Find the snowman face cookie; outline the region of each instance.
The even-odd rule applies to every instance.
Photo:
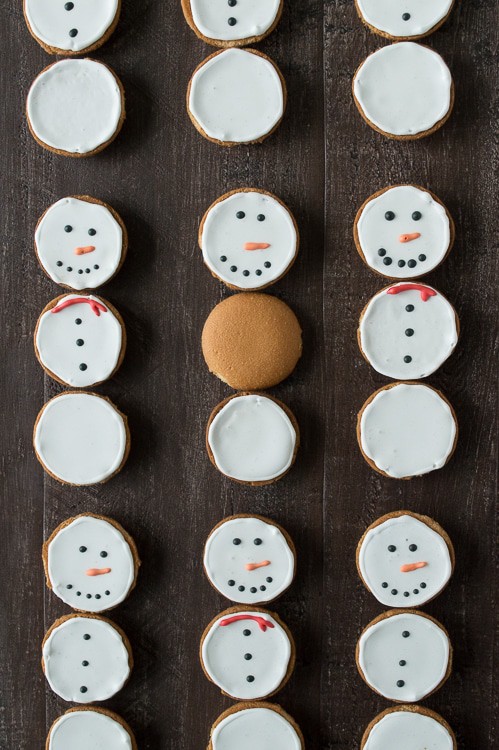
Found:
[[[84,709],[72,709],[61,716],[53,723],[48,737],[46,750],[97,750],[136,750],[136,744],[130,729],[120,717],[110,711],[92,707]]]
[[[303,750],[304,745],[296,725],[290,717],[278,707],[268,703],[258,703],[250,708],[245,707],[245,704],[240,704],[224,713],[217,721],[212,730],[210,743],[208,750],[252,750],[256,747],[260,750]]]
[[[356,0],[357,9],[363,21],[375,32],[393,39],[418,38],[431,34],[445,21],[453,6],[454,0],[405,0],[402,8],[400,0]]]
[[[183,0],[182,4],[188,21],[198,36],[214,46],[239,46],[258,42],[270,33],[278,22],[282,9],[282,0]]]

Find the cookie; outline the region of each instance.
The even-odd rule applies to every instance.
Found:
[[[253,49],[243,49],[231,48],[213,53],[196,68],[189,82],[187,93],[187,108],[189,116],[197,130],[207,139],[222,146],[232,146],[240,144],[260,143],[273,133],[280,123],[284,114],[287,95],[285,81],[277,65],[267,56]]]
[[[257,700],[269,697],[277,692],[285,685],[294,669],[295,659],[295,648],[293,639],[288,629],[275,613],[253,607],[239,607],[228,608],[212,620],[204,632],[201,640],[200,653],[201,664],[207,678],[221,689],[222,693],[237,700]]]
[[[454,570],[455,556],[452,542],[442,527],[431,518],[408,511],[398,511],[384,515],[368,527],[357,547],[356,560],[359,576],[366,587],[376,598],[379,602],[387,606],[408,607],[418,607],[434,599],[446,587]]]
[[[137,750],[136,740],[131,729],[123,719],[113,712],[103,708],[90,706],[85,708],[72,708],[55,720],[51,727],[46,741],[45,750],[98,750]]]
[[[455,234],[454,223],[448,211],[441,201],[430,191],[416,185],[397,185],[385,188],[375,193],[366,200],[358,211],[354,225],[354,239],[359,254],[369,268],[378,274],[394,280],[405,279],[416,279],[434,270],[447,256],[453,246]]]
[[[44,69],[33,82],[27,97],[27,120],[32,135],[42,147],[58,154],[71,157],[86,157],[99,153],[115,139],[122,127],[125,117],[125,100],[123,86],[113,70],[103,63],[85,57],[85,59],[66,59],[52,64]]]
[[[444,296],[431,287],[421,284],[400,282],[377,293],[370,301],[361,313],[358,331],[358,342],[362,354],[376,371],[390,378],[420,379],[432,374],[444,363],[454,350],[459,338],[459,319],[453,307]]]
[[[288,589],[294,579],[296,567],[296,552],[292,540],[283,528],[270,519],[260,516],[245,514],[240,514],[226,518],[216,525],[208,537],[204,551],[204,571],[211,585],[225,597],[240,604],[261,604],[273,601]]]
[[[69,56],[86,54],[98,48],[107,41],[117,26],[121,9],[121,0],[74,0],[74,2],[54,2],[54,0],[24,0],[24,16],[30,33],[47,53]]]
[[[278,298],[266,294],[246,292],[234,295],[220,302],[211,312],[205,323],[202,334],[202,351],[209,370],[225,383],[236,390],[249,391],[270,388],[288,377],[294,370],[302,353],[302,338],[300,324],[291,309]]]
[[[406,479],[422,475],[443,467],[450,459],[457,443],[458,429],[456,416],[452,407],[442,393],[430,386],[411,382],[397,382],[379,389],[368,398],[358,415],[357,426],[357,437],[362,454],[371,467],[386,477]]]
[[[229,288],[241,291],[251,291],[264,289],[282,278],[295,262],[299,245],[299,235],[295,219],[285,204],[269,192],[252,188],[242,188],[223,195],[212,204],[203,217],[199,231],[199,245],[202,251],[204,261],[213,276],[224,282]]]
[[[454,4],[454,0],[418,0],[414,2],[407,0],[403,8],[397,0],[355,0],[356,9],[363,23],[375,33],[383,37],[398,41],[406,39],[416,40],[430,35],[443,25],[449,16]]]
[[[45,676],[52,690],[63,699],[67,701],[83,704],[107,700],[120,691],[129,678],[133,665],[131,646],[124,632],[114,623],[109,620],[93,614],[70,614],[56,620],[45,635],[42,646],[42,665]]]
[[[261,750],[304,750],[305,746],[302,732],[294,720],[278,705],[265,702],[246,702],[236,704],[221,714],[212,726],[208,750],[253,750],[257,747]]]
[[[122,469],[128,456],[130,445],[130,436],[126,418],[109,399],[93,393],[80,391],[67,391],[53,398],[45,404],[38,415],[34,428],[33,442],[37,458],[47,473],[62,483],[74,485],[88,485],[106,482]]]
[[[353,82],[353,94],[356,106],[365,121],[376,131],[388,137],[400,140],[414,140],[430,135],[440,128],[450,116],[454,101],[454,85],[450,71],[441,56],[426,46],[412,42],[400,42],[380,48],[366,59],[356,71]]]
[[[403,705],[390,708],[382,712],[368,725],[361,742],[361,750],[420,750],[424,747],[428,750],[457,750],[457,744],[453,731],[444,719],[437,713],[421,706]]]
[[[356,660],[359,673],[369,687],[383,697],[394,702],[409,703],[420,701],[440,688],[450,675],[452,667],[452,649],[447,632],[438,621],[426,614],[413,610],[394,609],[384,613],[372,621],[361,634],[356,651]]]
[[[115,520],[106,517],[87,513],[66,520],[55,529],[43,546],[42,554],[47,586],[63,601],[76,610],[91,612],[101,612],[114,608],[125,600],[136,584],[140,561],[134,540]]]
[[[243,0],[228,0],[220,2],[214,2],[210,0],[181,0],[182,8],[187,23],[200,39],[213,46],[226,48],[245,46],[260,42],[274,30],[278,24],[283,10],[283,0],[252,0],[248,3]]]

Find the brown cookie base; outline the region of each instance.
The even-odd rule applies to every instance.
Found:
[[[233,47],[243,47],[257,43],[263,40],[275,30],[281,18],[284,4],[284,0],[280,0],[280,6],[274,22],[270,28],[263,34],[236,40],[221,40],[206,36],[197,28],[193,17],[190,0],[181,0],[181,5],[184,16],[187,23],[199,39],[212,46],[226,49]]]
[[[365,26],[373,33],[381,37],[395,42],[406,41],[416,41],[426,37],[432,34],[440,28],[447,21],[451,14],[454,6],[454,0],[453,1],[448,13],[444,18],[427,31],[421,34],[412,36],[394,36],[386,32],[381,30],[367,22],[362,13],[358,4],[358,0],[353,0],[359,17],[364,26]]]
[[[385,710],[379,714],[370,722],[365,731],[361,741],[360,750],[363,750],[366,745],[372,730],[376,724],[389,714],[401,711],[420,714],[433,719],[443,726],[449,733],[453,742],[453,750],[457,750],[457,745],[455,736],[453,731],[447,722],[443,718],[441,715],[429,709],[422,706],[410,704],[404,704],[392,707]]]
[[[52,724],[47,737],[45,746],[45,750],[50,750],[51,735],[53,730],[60,719],[68,714],[85,711],[90,711],[104,715],[112,719],[122,726],[123,728],[128,734],[130,738],[132,750],[138,750],[137,743],[133,732],[127,722],[119,715],[107,709],[91,705],[85,705],[87,706],[75,707],[67,710],[63,715],[58,717]]]
[[[299,737],[301,745],[301,750],[305,750],[304,738],[301,729],[292,717],[288,713],[284,711],[280,705],[263,701],[247,701],[245,702],[240,702],[232,706],[221,714],[212,725],[210,733],[210,738],[207,750],[213,750],[212,736],[215,729],[220,723],[228,717],[245,710],[258,708],[271,710],[283,717],[293,728]]]

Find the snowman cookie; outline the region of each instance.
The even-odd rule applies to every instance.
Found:
[[[390,708],[379,714],[368,726],[363,736],[361,744],[361,750],[422,750],[457,750],[456,740],[453,731],[444,719],[437,713],[421,706],[403,705]]]
[[[131,729],[125,721],[115,713],[103,708],[90,706],[83,708],[79,707],[70,709],[55,720],[50,729],[45,746],[46,750],[109,750],[137,750],[136,740]]]
[[[187,108],[189,116],[197,130],[207,139],[222,146],[232,146],[240,144],[260,143],[278,128],[284,114],[286,103],[286,87],[284,79],[276,64],[267,56],[253,49],[242,49],[232,48],[213,53],[196,68],[190,80],[187,93]]]
[[[284,4],[283,0],[182,0],[182,9],[187,22],[198,37],[207,43],[217,47],[237,47],[250,45],[261,41],[273,31],[279,22]]]
[[[71,614],[56,620],[44,637],[42,648],[42,665],[45,676],[52,690],[64,700],[81,704],[107,700],[120,691],[129,678],[133,665],[131,646],[124,632],[114,623],[104,618],[90,614]]]
[[[236,704],[220,715],[212,727],[208,750],[254,750],[256,746],[260,750],[304,750],[305,746],[302,732],[294,720],[280,706],[271,703],[254,701]]]
[[[393,40],[418,39],[429,35],[442,26],[449,16],[455,0],[405,0],[403,8],[398,0],[355,0],[357,11],[362,21],[374,32],[379,35]]]
[[[71,157],[85,157],[94,155],[106,148],[117,136],[125,120],[125,100],[123,86],[113,70],[105,64],[88,58],[80,59],[65,59],[50,65],[39,74],[32,84],[27,97],[27,120],[32,135],[41,146],[58,154]]]
[[[435,372],[453,352],[459,338],[459,320],[454,309],[447,299],[433,288],[422,284],[401,282],[384,289],[374,296],[361,313],[358,331],[358,342],[362,354],[376,371],[391,378],[421,379]]]
[[[454,85],[450,71],[441,56],[426,46],[412,42],[400,42],[380,48],[366,59],[356,71],[353,82],[353,94],[356,106],[365,121],[376,131],[386,136],[399,140],[414,140],[430,135],[440,128],[450,116],[454,102]]]
[[[295,659],[295,646],[290,632],[276,614],[254,607],[234,607],[224,611],[211,622],[204,632],[201,640],[200,653],[201,664],[207,678],[221,689],[222,693],[237,700],[257,700],[269,697],[277,692],[285,685],[294,669]]]

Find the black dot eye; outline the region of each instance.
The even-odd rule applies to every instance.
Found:
[[[260,214],[258,215],[257,216],[257,220],[261,222],[263,222],[265,219],[266,218],[265,215],[261,214]]]
[[[255,538],[254,540],[254,544],[258,546],[262,544],[262,539],[258,538]]]
[[[392,211],[387,211],[385,214],[385,218],[387,221],[391,221],[395,219],[395,213]]]
[[[391,552],[395,552],[396,550],[396,546],[394,545],[389,545],[388,547],[388,551]]]
[[[415,310],[414,305],[410,304],[408,305],[406,305],[405,309],[407,312],[411,312]]]
[[[101,550],[100,555],[102,558],[106,558],[108,555],[107,551],[102,551]]]
[[[73,228],[71,225],[67,225],[64,227],[64,231],[67,233],[68,233],[72,232]]]
[[[422,217],[422,216],[421,212],[417,211],[414,211],[412,215],[412,219],[415,221],[419,221]]]
[[[236,546],[241,544],[241,539],[239,538],[234,538],[233,540],[233,544],[236,545]]]
[[[85,546],[81,546],[80,545],[79,550],[81,553],[85,553],[87,551],[87,547]]]
[[[96,231],[94,228],[89,228],[88,233],[91,236],[95,236],[97,232]]]
[[[418,549],[416,544],[410,544],[409,546],[409,550],[412,552],[416,551]]]
[[[241,211],[238,211],[236,214],[236,218],[240,219],[244,219],[245,217],[245,212]]]

